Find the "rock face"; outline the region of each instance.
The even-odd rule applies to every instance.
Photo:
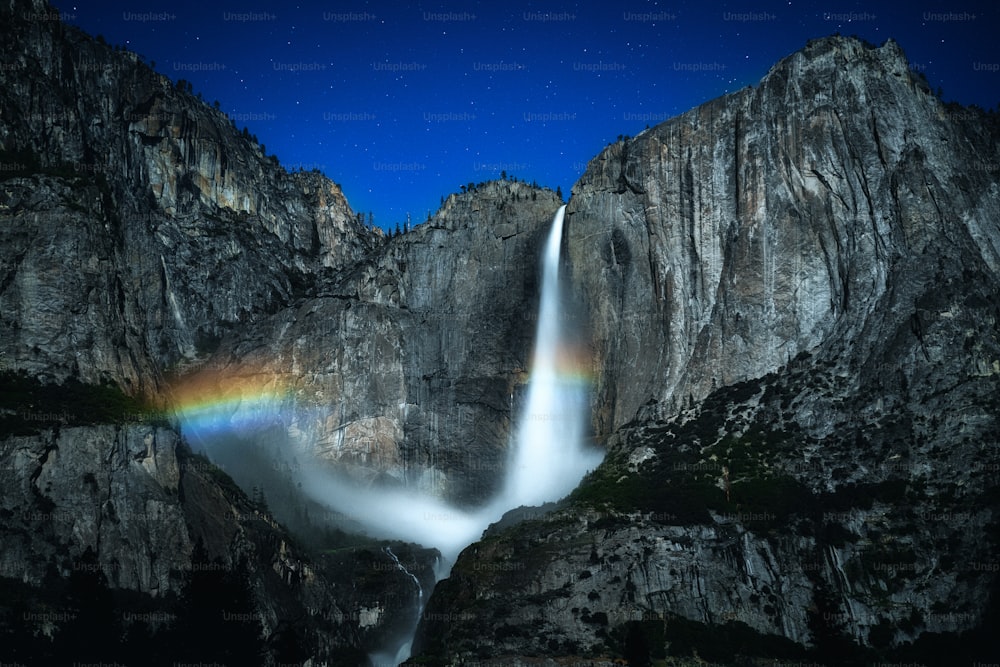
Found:
[[[730,663],[741,655],[838,660],[947,655],[981,659],[994,656],[987,633],[996,618],[998,568],[996,471],[1000,469],[997,390],[1000,377],[1000,199],[997,135],[985,113],[944,107],[910,72],[901,50],[891,41],[878,49],[851,39],[829,38],[813,43],[777,64],[757,86],[720,98],[603,151],[572,190],[567,227],[568,263],[589,313],[596,367],[593,424],[608,443],[609,457],[560,512],[513,528],[497,529],[462,554],[451,578],[438,586],[424,618],[449,612],[449,622],[425,621],[420,632],[423,656],[447,664],[486,657],[531,655],[652,658],[696,652],[702,658]],[[964,633],[965,640],[952,644],[933,633]]]
[[[504,461],[512,399],[526,371],[534,325],[539,237],[560,202],[553,192],[506,180],[450,197],[433,219],[373,254],[378,236],[358,224],[338,186],[316,173],[286,173],[225,118],[124,52],[114,52],[59,22],[28,20],[44,7],[14,8],[5,41],[12,57],[3,71],[6,121],[1,129],[7,176],[0,199],[9,232],[3,249],[0,338],[4,367],[56,380],[110,381],[146,394],[164,391],[163,372],[208,367],[224,384],[245,373],[266,374],[291,391],[291,403],[271,407],[292,415],[315,405],[331,406],[316,423],[288,422],[297,442],[365,478],[383,474],[464,504],[482,501],[496,486]],[[62,266],[85,267],[68,281]],[[229,331],[226,349],[211,356]]]
[[[167,425],[136,423],[76,426],[40,425],[32,434],[8,436],[0,444],[0,510],[4,547],[0,555],[0,583],[5,591],[3,632],[6,657],[36,660],[88,656],[102,661],[141,660],[152,665],[167,657],[234,658],[259,650],[253,661],[288,660],[298,655],[349,665],[365,661],[363,647],[372,650],[398,630],[398,621],[415,601],[410,578],[397,574],[390,557],[372,548],[314,560],[259,505],[253,503],[207,459],[192,456]],[[80,577],[92,577],[88,595],[81,600],[59,597],[60,587]],[[246,626],[245,647],[233,647],[211,633]],[[134,656],[130,644],[121,639],[159,630]],[[102,594],[120,597],[114,609],[101,607]],[[99,634],[76,640],[77,623]],[[410,567],[428,584],[434,577],[428,568]],[[411,562],[432,558],[397,548]],[[23,612],[14,601],[23,597],[32,600]],[[187,627],[196,618],[201,628]],[[359,587],[365,579],[378,583]]]
[[[701,399],[713,388],[760,376],[777,369],[800,352],[843,341],[843,352],[861,361],[882,343],[894,310],[909,318],[923,292],[940,280],[927,262],[995,274],[999,265],[996,141],[973,112],[946,108],[910,70],[901,49],[891,41],[876,49],[853,40],[821,39],[777,64],[758,85],[717,99],[605,150],[592,161],[572,192],[567,229],[570,265],[590,307],[598,370],[595,429],[605,435],[629,420],[650,400],[659,403],[660,414],[669,414],[690,397]]]
[[[512,413],[526,370],[534,327],[538,248],[559,200],[553,192],[512,181],[483,184],[448,199],[433,219],[389,243],[357,222],[338,186],[316,173],[288,173],[225,117],[126,52],[118,52],[59,22],[44,2],[9,2],[3,6],[3,36],[0,217],[4,236],[0,251],[0,371],[12,381],[99,392],[116,386],[149,402],[91,419],[70,401],[38,406],[13,398],[3,404],[5,490],[3,575],[27,588],[17,594],[40,599],[76,572],[99,573],[92,585],[138,596],[121,604],[177,615],[176,596],[186,601],[200,562],[218,560],[253,593],[242,610],[258,620],[273,659],[290,658],[280,647],[297,641],[309,656],[356,664],[408,625],[417,592],[377,545],[339,549],[336,556],[315,553],[327,545],[309,535],[309,554],[296,547],[267,511],[241,494],[226,476],[198,457],[185,467],[177,426],[161,419],[158,408],[175,408],[202,392],[239,398],[247,388],[280,388],[271,403],[235,403],[235,412],[282,415],[281,434],[365,482],[404,483],[470,506],[483,501],[500,483]],[[397,544],[394,550],[430,591],[434,553]],[[65,634],[72,629],[27,623],[10,632]],[[269,441],[274,428],[250,436]],[[50,650],[42,640],[24,650]],[[299,519],[286,503],[284,519]]]
[[[339,187],[317,173],[288,173],[226,118],[139,61],[134,54],[114,50],[59,22],[46,3],[9,0],[4,7],[0,140],[4,180],[0,198],[5,227],[0,284],[0,340],[6,365],[57,380],[72,376],[93,382],[109,380],[138,391],[156,392],[162,370],[210,352],[225,332],[309,292],[324,273],[358,260],[372,245],[375,235],[358,223]],[[59,266],[81,267],[70,281]]]
[[[317,173],[288,173],[226,118],[139,61],[62,24],[46,3],[10,1],[0,5],[0,355],[0,475],[3,479],[0,564],[4,603],[0,623],[6,657],[53,664],[80,661],[173,664],[168,658],[240,663],[313,659],[355,666],[397,630],[417,598],[410,578],[399,573],[376,545],[321,557],[299,546],[259,503],[253,502],[211,463],[192,456],[173,425],[162,417],[167,376],[205,359],[225,334],[300,300],[366,256],[380,236],[357,222],[338,186]],[[414,549],[410,568],[430,587],[434,554]],[[229,643],[209,635],[242,627]],[[85,411],[108,396],[97,417]],[[132,636],[147,651],[130,654]],[[119,389],[148,401],[121,400]],[[373,582],[358,590],[359,578]]]

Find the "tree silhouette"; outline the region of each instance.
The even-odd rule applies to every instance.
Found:
[[[624,645],[624,655],[628,665],[631,667],[647,667],[651,665],[650,656],[651,649],[643,627],[642,623],[638,622],[631,622],[626,625],[626,635]]]
[[[116,659],[123,639],[122,616],[116,611],[114,600],[98,560],[91,548],[87,547],[81,557],[74,563],[72,571],[67,581],[67,589],[65,598],[66,622],[62,624],[54,640],[56,663],[97,663]]]
[[[262,660],[263,642],[261,638],[262,628],[259,615],[250,592],[250,584],[244,567],[238,564],[228,567],[217,559],[210,561],[203,545],[199,540],[192,554],[192,568],[178,606],[177,620],[171,631],[176,652],[174,659],[180,662],[218,662],[228,664],[260,664]]]

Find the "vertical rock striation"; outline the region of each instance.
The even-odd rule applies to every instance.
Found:
[[[910,70],[899,47],[829,37],[782,60],[760,82],[604,149],[574,187],[566,218],[566,273],[584,308],[594,368],[593,429],[610,450],[604,464],[560,508],[519,525],[498,525],[466,552],[430,600],[417,644],[435,665],[500,656],[625,657],[638,662],[686,651],[723,662],[743,655],[905,660],[908,641],[973,653],[996,614],[1000,364],[1000,150],[994,116],[943,105]],[[253,425],[235,444],[257,444],[255,462],[286,464],[283,447],[303,449],[366,483],[410,486],[468,507],[480,504],[498,489],[535,326],[539,250],[559,199],[553,192],[511,181],[485,183],[448,198],[434,218],[387,242],[359,223],[338,186],[317,173],[289,173],[228,119],[130,55],[61,24],[41,0],[4,0],[0,8],[0,374],[13,386],[34,387],[29,398],[5,392],[0,409],[0,583],[6,592],[0,630],[32,641],[80,629],[46,620],[77,603],[58,599],[90,572],[126,608],[184,612],[174,630],[194,631],[202,605],[190,582],[226,591],[251,622],[245,642],[266,639],[271,661],[356,661],[397,631],[412,606],[413,584],[378,547],[306,555],[264,509],[209,463],[189,453],[177,429],[134,397],[179,410],[203,398],[219,404],[221,423]],[[433,554],[409,545],[391,547],[428,588]],[[87,395],[107,399],[98,416],[70,404]],[[226,576],[196,575],[198,564],[223,567]]]
[[[317,173],[288,173],[220,111],[211,108],[143,63],[135,54],[115,50],[56,20],[57,12],[44,3],[10,0],[2,9],[3,68],[0,72],[0,147],[4,178],[0,206],[5,223],[0,299],[4,316],[0,331],[6,365],[57,379],[73,376],[90,381],[111,380],[136,390],[156,391],[159,371],[209,352],[225,332],[310,292],[326,273],[357,261],[373,246],[373,233],[358,222],[339,187]],[[54,263],[81,268],[69,282],[61,272],[39,270]]]
[[[899,310],[908,318],[918,297],[936,283],[927,261],[995,273],[1000,263],[995,138],[973,112],[945,107],[910,70],[902,50],[891,40],[878,49],[854,40],[829,38],[816,41],[777,64],[757,86],[722,97],[606,149],[593,160],[572,192],[567,230],[571,263],[590,307],[600,381],[596,396],[595,428],[604,435],[630,420],[650,401],[659,405],[649,413],[664,415],[720,386],[773,372],[801,352],[838,344],[858,362],[882,342],[880,324]]]

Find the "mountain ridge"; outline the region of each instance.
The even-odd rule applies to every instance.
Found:
[[[581,347],[591,355],[593,433],[608,449],[608,460],[548,516],[489,532],[468,550],[432,597],[419,636],[425,661],[449,665],[506,655],[644,660],[701,655],[720,660],[832,655],[845,660],[907,656],[907,645],[979,649],[995,602],[995,561],[997,439],[999,201],[996,125],[974,110],[952,113],[912,74],[898,45],[825,37],[777,63],[759,85],[719,98],[600,151],[574,186],[567,208],[563,269],[580,305]],[[8,0],[3,28],[0,205],[5,240],[0,251],[0,350],[5,367],[50,388],[117,386],[126,394],[152,396],[151,414],[136,412],[123,425],[6,401],[21,421],[2,439],[4,585],[50,614],[87,608],[50,606],[44,586],[104,586],[148,610],[158,594],[183,596],[193,563],[218,558],[243,581],[215,581],[264,632],[271,662],[293,656],[289,641],[317,659],[356,661],[399,628],[415,601],[412,586],[371,543],[334,532],[298,548],[271,516],[305,531],[327,522],[304,518],[291,460],[266,458],[275,446],[292,445],[369,484],[416,488],[464,507],[479,507],[498,489],[527,372],[537,299],[537,253],[560,198],[553,191],[503,179],[450,195],[430,221],[388,241],[361,224],[337,186],[318,174],[287,174],[221,115],[137,61],[54,21],[28,21],[48,5]],[[273,463],[264,479],[228,466],[243,489],[266,490],[269,511],[240,491],[226,474],[190,453],[180,429],[185,407],[210,404],[223,424],[265,418],[266,429],[232,436],[236,454]],[[44,633],[81,631],[42,619],[2,627],[44,645]],[[433,552],[395,545],[423,579],[433,578]],[[71,578],[90,570],[111,574],[96,583]],[[728,638],[710,654],[712,632]]]

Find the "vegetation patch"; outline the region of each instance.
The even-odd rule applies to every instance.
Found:
[[[22,372],[0,371],[0,438],[21,435],[34,435],[45,429],[70,426],[140,422],[167,425],[165,413],[153,407],[145,398],[130,396],[113,383],[89,384],[70,378],[61,384],[45,383]]]

